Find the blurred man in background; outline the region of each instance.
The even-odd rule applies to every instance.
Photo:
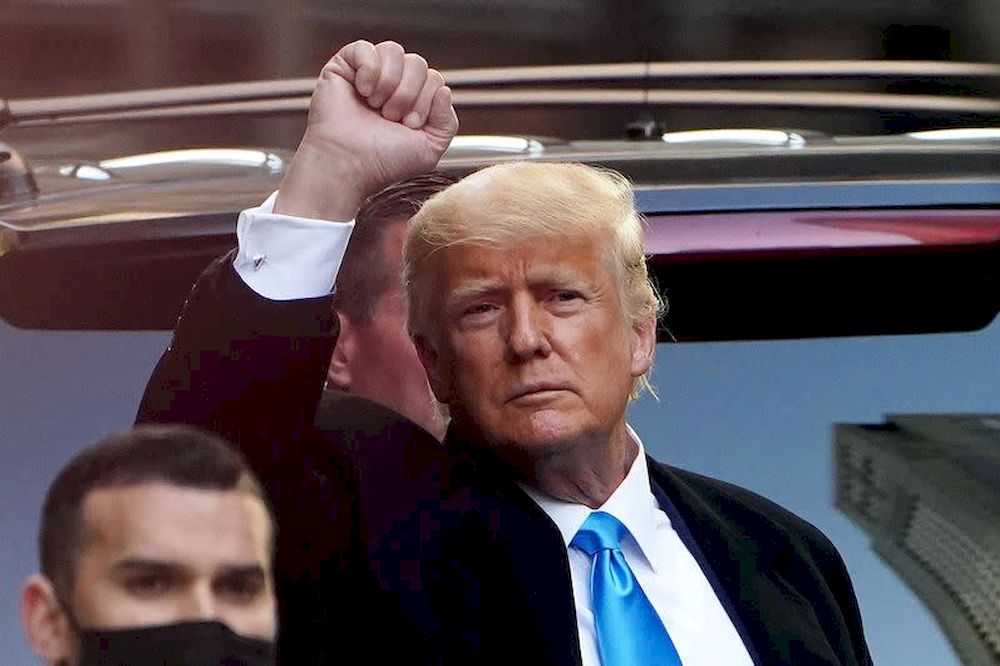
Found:
[[[454,179],[442,173],[429,173],[390,185],[368,199],[359,209],[353,233],[337,277],[333,305],[339,321],[340,331],[329,369],[325,391],[317,412],[317,426],[340,431],[352,425],[360,427],[359,418],[375,422],[384,422],[394,417],[353,398],[358,397],[373,401],[412,421],[439,440],[443,438],[447,419],[443,406],[435,399],[406,328],[406,304],[401,282],[402,248],[408,222],[426,199],[453,183]]]
[[[76,666],[103,664],[202,666],[219,664],[253,666],[275,663],[276,603],[272,572],[272,557],[275,529],[260,484],[238,452],[217,437],[186,426],[145,426],[108,438],[80,453],[58,474],[49,489],[43,508],[39,537],[41,573],[29,577],[22,594],[22,622],[29,644],[45,664]]]

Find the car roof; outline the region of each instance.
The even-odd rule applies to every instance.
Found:
[[[649,121],[628,128],[633,140],[569,140],[549,137],[477,135],[456,137],[439,168],[458,177],[491,164],[514,160],[580,162],[619,170],[635,184],[637,206],[649,221],[649,266],[673,306],[659,333],[662,340],[758,339],[973,329],[985,325],[996,315],[1000,236],[1000,130],[991,125],[877,136],[835,136],[812,130],[739,127],[670,133]],[[90,160],[53,157],[26,162],[13,146],[0,146],[0,224],[0,316],[19,327],[69,329],[170,329],[192,282],[209,260],[233,246],[236,214],[277,189],[292,152],[284,148],[228,145],[157,151]],[[204,99],[204,90],[180,89],[141,93],[130,111],[125,111],[127,94],[13,102],[4,107],[32,122],[150,122],[149,114],[255,113],[261,94],[281,97],[268,103],[307,108],[308,81],[216,86],[204,106],[161,107]],[[457,83],[564,82],[562,69],[530,68],[530,72],[466,72]],[[736,76],[731,63],[679,68],[668,62],[663,77]],[[598,68],[584,72],[595,79],[626,80],[656,70],[647,63],[639,70]],[[923,64],[893,63],[859,66],[848,67],[870,77],[887,68],[914,77]],[[818,76],[821,66],[770,65],[771,76]],[[979,104],[985,112],[1000,111],[1000,101],[949,97],[943,104]],[[498,91],[467,90],[466,100],[493,99]],[[949,306],[930,310],[922,306],[930,292]],[[1000,76],[1000,66],[978,66],[990,77]],[[587,100],[616,91],[588,91]],[[549,90],[557,105],[566,91]],[[953,73],[967,75],[970,66],[958,66]],[[920,100],[931,109],[938,100]]]

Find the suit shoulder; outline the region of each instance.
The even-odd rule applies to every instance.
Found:
[[[655,461],[651,461],[654,478],[663,485],[674,485],[706,504],[703,508],[713,512],[736,529],[753,534],[758,538],[763,534],[804,545],[814,552],[836,553],[836,548],[819,528],[796,514],[764,496],[735,484],[671,466]],[[676,500],[675,493],[668,493]],[[692,501],[689,495],[686,501]]]

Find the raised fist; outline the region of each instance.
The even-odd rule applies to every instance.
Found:
[[[364,41],[356,41],[340,49],[324,66],[314,89],[306,131],[295,157],[280,188],[276,212],[323,219],[343,220],[352,217],[363,199],[389,183],[432,170],[458,130],[458,120],[452,105],[451,94],[439,72],[430,68],[421,56],[406,52],[396,42],[383,42],[377,45]]]

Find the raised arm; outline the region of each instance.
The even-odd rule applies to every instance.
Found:
[[[237,442],[263,477],[277,448],[261,445],[281,440],[284,455],[312,421],[336,334],[336,318],[330,314],[329,295],[345,246],[352,218],[363,199],[388,183],[432,170],[457,130],[458,123],[444,79],[418,55],[406,53],[398,44],[357,41],[342,48],[326,64],[318,77],[303,138],[277,194],[272,208],[241,215],[238,252],[213,263],[196,285],[179,320],[172,343],[156,367],[139,408],[138,421],[179,421],[200,424]],[[331,249],[316,250],[326,242]]]
[[[282,664],[364,663],[375,641],[383,640],[378,628],[392,608],[383,608],[357,535],[362,523],[352,467],[330,461],[335,454],[311,427],[337,332],[329,297],[357,208],[364,198],[388,183],[432,170],[458,128],[449,90],[423,59],[390,42],[375,45],[359,41],[342,48],[323,68],[314,90],[306,132],[276,196],[259,209],[243,212],[238,227],[239,249],[213,262],[198,281],[182,311],[171,343],[151,376],[137,415],[137,421],[188,422],[213,430],[238,445],[268,488],[280,524],[276,578],[281,616],[280,645]]]

